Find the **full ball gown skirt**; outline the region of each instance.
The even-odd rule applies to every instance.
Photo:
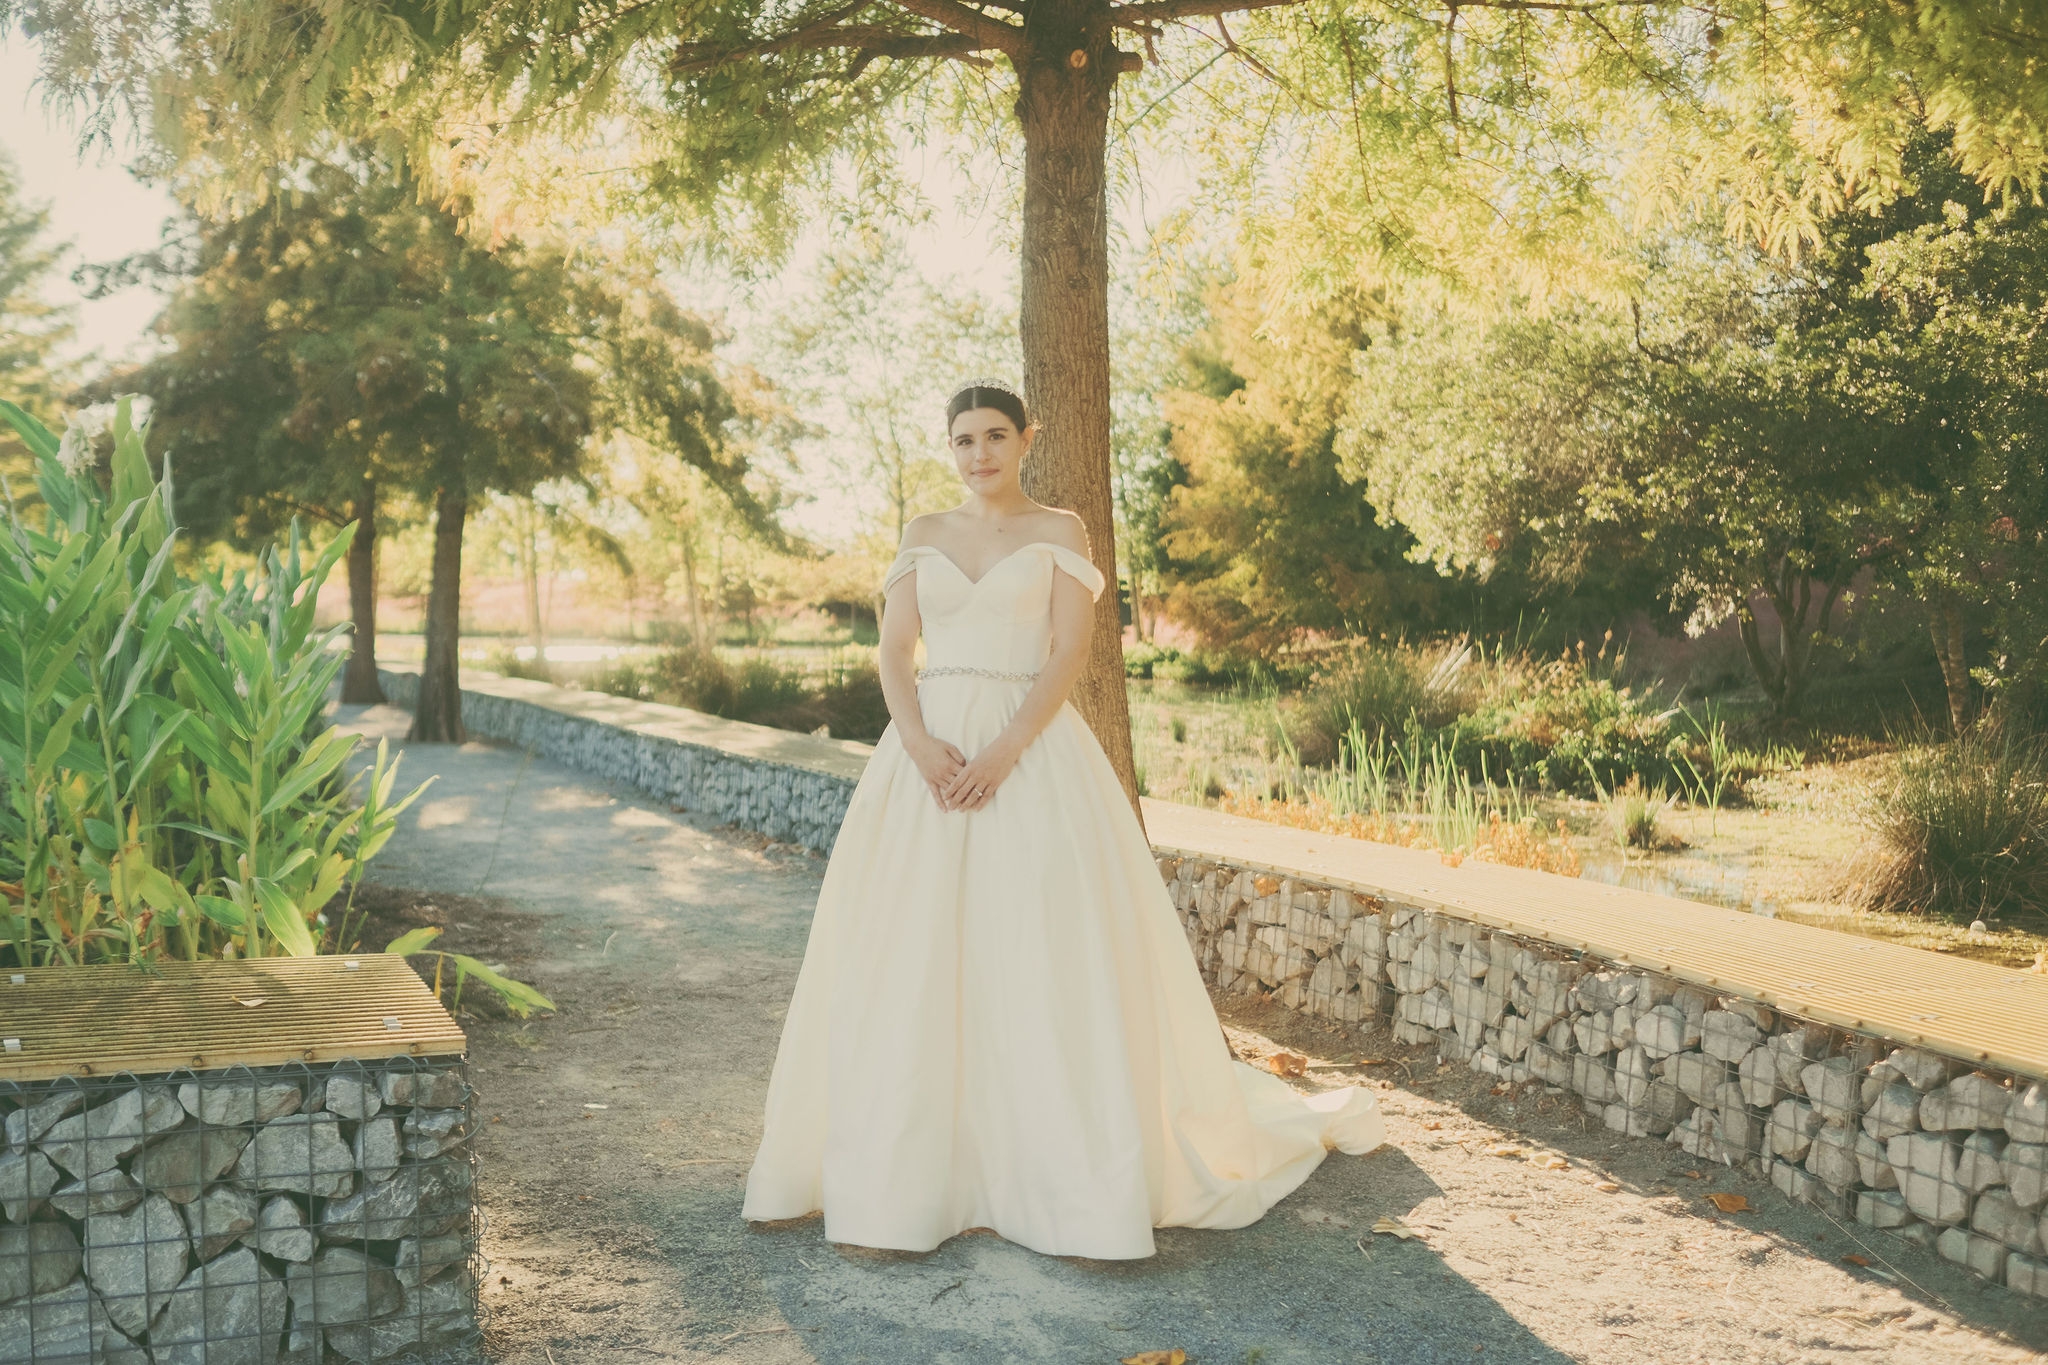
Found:
[[[891,724],[854,790],[829,861],[768,1088],[764,1134],[747,1181],[743,1217],[775,1221],[822,1211],[828,1241],[923,1252],[974,1226],[1047,1254],[1126,1259],[1152,1255],[1154,1226],[1229,1228],[1250,1224],[1303,1181],[1331,1148],[1363,1154],[1384,1142],[1383,1120],[1369,1091],[1351,1086],[1311,1098],[1231,1057],[1184,932],[1137,818],[1095,736],[1071,704],[1061,706],[981,811],[941,811]],[[1019,548],[974,581],[934,547],[906,549],[883,582],[913,571],[929,667],[966,666],[1001,672],[1036,671],[1049,656],[1053,572],[1068,571],[1099,598],[1105,580],[1086,556],[1039,541]],[[917,689],[926,727],[971,757],[999,734],[1032,684],[961,673],[925,677]]]

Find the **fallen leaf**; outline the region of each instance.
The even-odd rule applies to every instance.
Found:
[[[1463,862],[1463,855],[1447,851],[1440,853],[1440,860],[1444,866],[1457,867]]]
[[[1189,1358],[1183,1348],[1173,1348],[1169,1350],[1149,1351],[1121,1358],[1118,1365],[1185,1365]]]
[[[1603,1181],[1594,1184],[1593,1188],[1598,1191],[1611,1193],[1620,1191],[1621,1187],[1617,1182]]]
[[[1483,1149],[1485,1155],[1500,1157],[1520,1157],[1524,1152],[1521,1147],[1509,1144],[1497,1144]]]
[[[1376,1221],[1371,1230],[1375,1233],[1393,1236],[1402,1240],[1416,1239],[1421,1235],[1392,1216],[1382,1216]]]
[[[1705,1178],[1705,1173],[1698,1170],[1688,1170],[1683,1173],[1687,1178],[1695,1180],[1701,1180]]]
[[[266,1003],[268,997],[236,998],[235,1003],[248,1007],[256,1007]]]
[[[1543,1158],[1539,1164],[1546,1169],[1559,1170],[1569,1168],[1570,1163],[1565,1159],[1556,1155],[1550,1155]]]
[[[1304,1076],[1307,1066],[1307,1059],[1303,1056],[1287,1052],[1279,1052],[1268,1057],[1266,1064],[1271,1071],[1282,1076]]]
[[[1717,1192],[1708,1195],[1707,1199],[1711,1202],[1723,1213],[1734,1213],[1750,1211],[1745,1195]]]
[[[1441,1121],[1431,1120],[1422,1125],[1424,1129],[1432,1131],[1441,1129]]]
[[[1866,1268],[1870,1267],[1871,1263],[1867,1258],[1854,1254],[1845,1254],[1840,1259],[1847,1263]]]

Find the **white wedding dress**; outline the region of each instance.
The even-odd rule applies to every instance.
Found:
[[[975,1226],[1047,1254],[1127,1259],[1152,1255],[1154,1226],[1239,1227],[1252,1223],[1308,1176],[1332,1147],[1363,1154],[1384,1142],[1383,1120],[1369,1090],[1351,1087],[1308,1098],[1230,1055],[1177,914],[1123,788],[1093,733],[1069,701],[1056,713],[980,811],[942,811],[890,725],[855,788],[830,858],[769,1084],[764,1135],[748,1178],[742,1216],[750,1220],[793,1219],[822,1209],[827,1240],[920,1252]],[[1085,556],[1042,541],[1019,547],[975,581],[935,547],[909,547],[888,570],[883,589],[913,571],[929,666],[1033,673],[1049,656],[1052,575],[1067,571],[1099,598],[1105,579]],[[1003,729],[1032,684],[966,672],[923,678],[917,690],[926,728],[971,758]]]

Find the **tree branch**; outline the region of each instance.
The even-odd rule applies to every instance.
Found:
[[[897,8],[939,24],[974,41],[975,49],[992,48],[1014,57],[1021,48],[1022,32],[1020,28],[954,0],[888,0]]]
[[[868,63],[882,57],[899,59],[925,57],[953,58],[985,66],[988,60],[973,55],[992,44],[977,41],[973,36],[954,32],[927,34],[905,33],[874,24],[839,24],[831,22],[849,11],[842,10],[823,22],[740,45],[705,42],[680,43],[671,56],[669,71],[676,76],[706,70],[737,58],[769,56],[781,52],[857,49],[857,56],[846,77],[857,75]]]
[[[1110,22],[1117,26],[1131,27],[1193,16],[1220,16],[1228,13],[1301,4],[1307,0],[1132,0],[1132,2],[1112,7],[1109,13]]]

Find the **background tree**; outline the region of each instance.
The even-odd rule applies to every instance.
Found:
[[[959,476],[947,453],[943,406],[959,384],[972,377],[1015,373],[1015,323],[978,292],[952,281],[931,281],[916,267],[902,239],[884,225],[847,222],[841,242],[820,256],[807,287],[781,311],[770,343],[787,395],[808,424],[805,444],[818,451],[838,495],[856,500],[869,521],[857,529],[877,586],[912,517],[955,505],[962,496]]]
[[[1435,574],[1407,561],[1408,532],[1381,521],[1372,505],[1341,473],[1333,442],[1352,356],[1363,343],[1368,301],[1329,307],[1314,332],[1302,327],[1283,349],[1260,335],[1254,290],[1222,286],[1211,289],[1212,328],[1193,340],[1183,358],[1186,371],[1198,385],[1170,392],[1162,399],[1172,456],[1186,476],[1170,490],[1159,515],[1164,584],[1169,610],[1215,649],[1267,658],[1311,636],[1398,631],[1431,622],[1440,596]]]
[[[710,355],[713,329],[677,307],[644,267],[508,241],[494,249],[461,234],[455,207],[422,203],[418,185],[366,159],[301,165],[299,193],[239,216],[200,222],[198,252],[162,323],[176,348],[119,383],[152,394],[191,506],[211,523],[194,528],[255,536],[289,514],[367,523],[351,547],[351,600],[360,640],[357,698],[374,686],[374,561],[356,546],[373,540],[380,498],[398,491],[434,507],[435,529],[426,654],[413,738],[459,740],[459,623],[462,536],[472,503],[489,493],[529,494],[540,483],[581,473],[595,437],[626,427],[651,435],[765,523],[769,516],[747,484],[746,460],[724,439],[737,414]]]
[[[48,241],[48,211],[24,202],[13,160],[0,152],[0,394],[54,429],[64,425],[58,412],[69,374],[58,353],[75,335],[74,312],[50,303],[44,292],[62,249]],[[13,429],[0,424],[0,468],[17,500],[34,499],[33,460]]]
[[[1046,421],[1045,446],[1026,491],[1080,513],[1101,556],[1113,559],[1106,152],[1119,78],[1142,73],[1140,123],[1220,60],[1170,43],[1168,28],[1213,17],[1222,51],[1288,102],[1292,129],[1254,118],[1249,126],[1307,134],[1296,242],[1313,268],[1293,273],[1298,293],[1341,297],[1360,273],[1419,268],[1467,279],[1482,265],[1512,274],[1561,256],[1587,267],[1613,233],[1617,162],[1601,130],[1661,115],[1670,133],[1633,208],[1730,193],[1730,225],[1797,242],[1803,216],[1889,174],[1902,121],[1922,116],[1955,129],[1965,169],[1994,188],[2038,186],[2048,152],[2048,90],[2027,76],[2048,52],[2048,32],[2007,5],[1936,0],[1742,0],[1710,10],[1673,0],[1474,0],[1349,6],[1294,0],[1003,0],[994,13],[952,0],[828,0],[772,7],[755,0],[609,0],[573,6],[494,0],[430,9],[335,5],[310,12],[268,0],[229,0],[196,25],[189,10],[126,0],[86,8],[54,0],[0,0],[0,17],[55,31],[50,71],[59,96],[151,98],[204,88],[231,118],[181,117],[183,140],[261,168],[333,126],[380,132],[454,189],[496,180],[505,198],[559,196],[587,183],[554,173],[564,129],[595,129],[625,152],[656,200],[704,217],[722,242],[785,242],[822,160],[870,168],[899,133],[935,111],[976,130],[992,122],[976,74],[1008,61],[1022,141],[1021,328],[1026,390]],[[1095,649],[1075,697],[1136,801],[1114,602],[1097,609]],[[1263,10],[1245,25],[1265,55],[1231,37],[1224,15]],[[1785,175],[1783,149],[1798,153],[1817,173]],[[545,170],[515,149],[546,146]]]

